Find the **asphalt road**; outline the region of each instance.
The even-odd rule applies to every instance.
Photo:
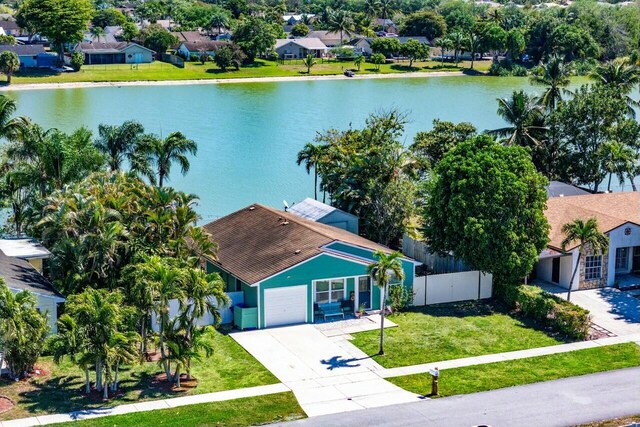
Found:
[[[330,415],[314,417],[292,422],[278,424],[286,427],[381,426],[396,426],[400,427],[419,426],[467,427],[485,425],[496,427],[544,427],[569,426],[596,421],[640,414],[640,368],[625,369],[485,392],[383,407]]]

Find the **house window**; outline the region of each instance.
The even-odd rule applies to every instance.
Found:
[[[316,290],[315,301],[317,304],[321,304],[341,301],[344,297],[345,282],[344,279],[334,279],[330,280],[320,280],[315,282],[316,286]]]
[[[596,256],[587,256],[585,260],[585,280],[591,280],[600,279],[602,275],[602,255]]]
[[[616,252],[615,267],[616,270],[624,270],[628,269],[629,253],[629,248],[625,247],[623,248],[617,248]]]

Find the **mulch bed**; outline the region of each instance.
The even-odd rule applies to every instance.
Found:
[[[197,387],[197,379],[192,376],[191,380],[187,380],[186,374],[182,374],[180,378],[181,385],[180,389],[174,386],[174,382],[170,382],[166,381],[166,374],[161,373],[156,375],[154,379],[151,382],[151,386],[155,388],[160,389],[164,391],[183,392]]]
[[[5,396],[0,396],[0,413],[2,413],[6,412],[10,410],[15,406],[15,402],[9,398]]]

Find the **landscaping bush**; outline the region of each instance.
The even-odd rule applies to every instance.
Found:
[[[528,72],[526,68],[520,65],[516,64],[514,64],[511,71],[511,75],[520,77],[524,77],[528,75]]]
[[[489,74],[493,76],[499,76],[503,77],[509,75],[509,70],[499,63],[495,62],[490,66],[489,70]]]
[[[589,311],[559,297],[549,293],[536,286],[521,285],[517,286],[503,286],[499,290],[498,294],[508,306],[524,316],[543,323],[556,331],[577,339],[587,339],[590,325],[590,316]]]
[[[404,285],[398,284],[394,284],[389,286],[389,292],[388,303],[394,313],[402,310],[408,307],[413,301],[413,293],[408,290]]]
[[[76,72],[79,71],[84,64],[84,56],[82,53],[78,52],[74,52],[71,56],[70,63],[71,66]]]

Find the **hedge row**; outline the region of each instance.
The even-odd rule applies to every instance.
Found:
[[[505,286],[500,293],[504,302],[524,316],[544,323],[556,331],[577,339],[584,339],[588,338],[591,317],[589,311],[559,297],[547,292],[536,286],[520,285],[518,286]]]

